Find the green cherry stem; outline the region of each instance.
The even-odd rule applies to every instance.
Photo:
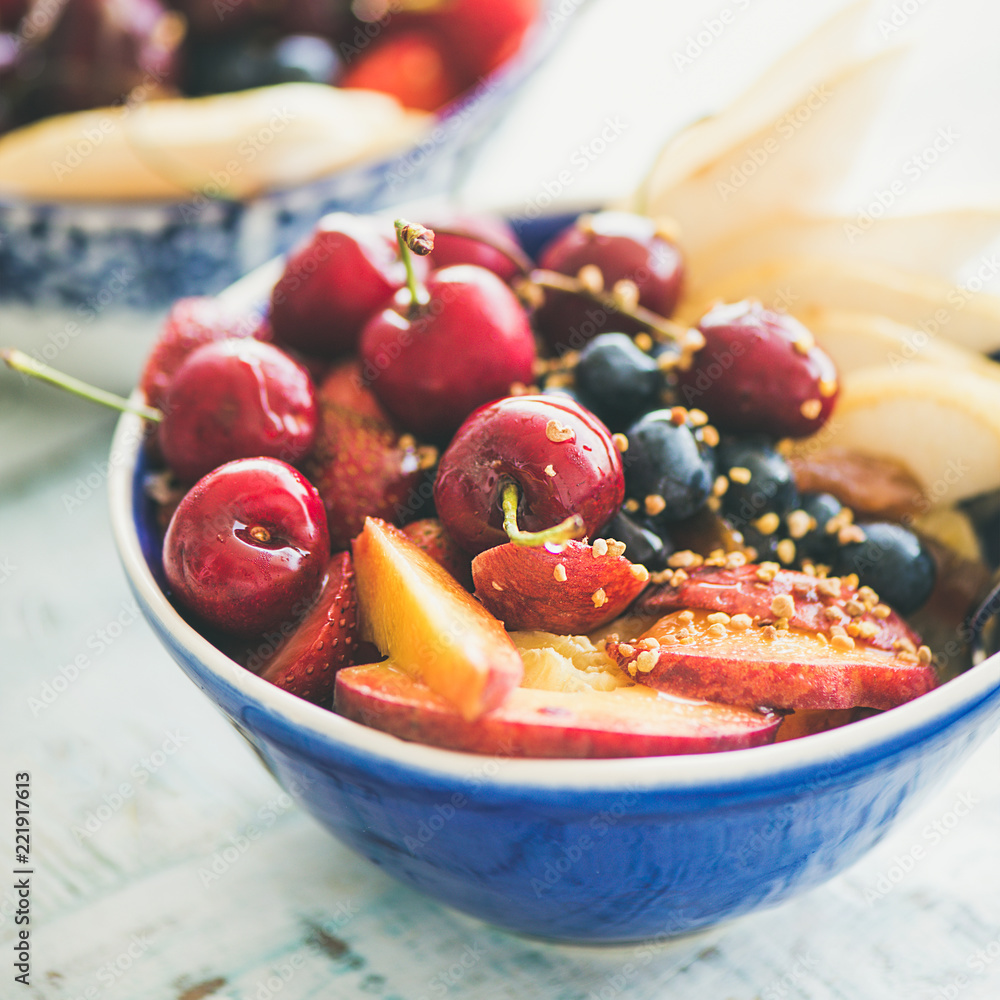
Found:
[[[58,387],[80,397],[122,412],[132,413],[150,421],[159,422],[163,416],[159,410],[138,404],[134,404],[127,399],[90,385],[65,373],[59,371],[15,348],[2,348],[0,352],[0,358],[12,369]]]
[[[516,518],[518,505],[520,500],[520,490],[516,483],[510,481],[502,488],[501,503],[504,515],[503,527],[511,542],[517,545],[536,547],[544,545],[561,545],[570,540],[581,538],[585,530],[583,519],[577,514],[573,514],[558,524],[544,530],[533,532],[524,531],[518,527]]]
[[[429,300],[427,289],[419,283],[413,268],[412,254],[427,256],[433,248],[434,236],[433,231],[414,223],[398,218],[394,223],[400,255],[406,271],[406,285],[410,294],[411,310],[416,306],[426,304]]]

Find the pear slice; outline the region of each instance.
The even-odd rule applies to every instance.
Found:
[[[843,448],[900,462],[914,474],[931,506],[950,505],[1000,487],[1000,382],[972,370],[942,370],[936,366],[919,364],[895,369],[882,367],[859,370],[843,379],[835,415],[817,438],[795,444],[797,449]]]
[[[523,678],[522,658],[501,623],[471,596],[444,568],[418,547],[404,533],[379,519],[369,517],[352,545],[362,637],[377,646],[401,670],[453,704],[464,719],[474,719],[499,705]]]
[[[827,308],[873,313],[955,342],[973,351],[988,353],[1000,347],[1000,296],[968,290],[945,280],[917,275],[874,261],[853,261],[805,257],[773,258],[724,277],[683,300],[678,311],[677,321],[695,324],[716,302],[735,302],[747,298],[759,299],[765,306],[801,316],[812,309]]]

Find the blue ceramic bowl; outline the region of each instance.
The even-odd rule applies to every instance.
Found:
[[[563,941],[605,943],[664,939],[781,902],[834,876],[869,850],[911,809],[945,780],[1000,722],[1000,655],[995,655],[937,690],[894,710],[836,730],[770,746],[698,756],[603,760],[520,760],[464,754],[406,742],[345,719],[275,687],[229,660],[183,620],[163,593],[157,528],[142,487],[145,468],[140,420],[129,415],[121,419],[113,445],[109,488],[114,535],[128,581],[148,622],[176,662],[242,733],[290,795],[344,843],[401,881],[458,910],[514,932]]]

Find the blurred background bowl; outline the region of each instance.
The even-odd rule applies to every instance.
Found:
[[[450,192],[460,184],[485,137],[496,128],[509,104],[554,48],[582,0],[568,13],[550,16],[556,4],[546,2],[515,54],[431,115],[416,139],[403,148],[355,162],[314,180],[235,201],[195,192],[183,201],[54,201],[0,196],[0,320],[5,342],[78,376],[126,393],[135,383],[140,363],[170,303],[183,296],[217,293],[263,262],[290,249],[325,214],[334,210],[367,211]]]

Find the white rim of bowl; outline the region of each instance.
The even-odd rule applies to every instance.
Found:
[[[157,584],[143,556],[133,516],[133,478],[144,435],[142,418],[128,413],[120,418],[112,441],[108,489],[113,533],[125,574],[162,626],[186,649],[222,681],[248,699],[324,744],[340,744],[405,768],[417,768],[443,778],[478,781],[496,787],[525,786],[550,789],[633,790],[728,785],[830,766],[830,783],[837,784],[837,763],[861,753],[874,762],[871,752],[884,745],[907,740],[907,735],[918,729],[929,730],[965,706],[970,709],[1000,689],[1000,652],[929,693],[890,711],[809,737],[758,747],[712,753],[654,757],[583,759],[504,757],[491,774],[486,764],[501,758],[439,748],[403,740],[338,715],[270,684],[224,655],[180,616]],[[132,399],[142,402],[138,391]]]

